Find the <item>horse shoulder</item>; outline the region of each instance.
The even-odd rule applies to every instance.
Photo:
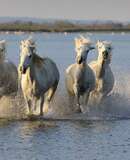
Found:
[[[69,74],[74,71],[75,68],[76,70],[76,64],[72,64],[69,66],[68,67],[66,70],[66,74]]]
[[[97,61],[93,61],[88,64],[90,67],[91,68],[93,69],[94,68],[97,66]]]
[[[99,67],[98,66],[98,62],[97,61],[93,61],[88,64],[89,66],[93,71],[96,77],[96,73],[98,72]]]
[[[77,70],[77,65],[75,64],[71,64],[66,70],[65,75],[65,79],[66,87],[70,94],[71,92],[72,96],[74,93],[73,86],[74,84],[78,84],[80,77]]]
[[[34,76],[36,82],[35,82],[37,86],[38,86],[40,90],[46,90],[51,86],[57,81],[59,81],[59,73],[55,63],[50,59],[48,58],[44,58],[43,61],[41,61],[40,67],[39,65],[35,65],[34,70],[33,76]]]
[[[59,71],[56,65],[56,63],[49,58],[46,58],[46,70],[49,71],[49,76],[53,77],[51,78],[54,79],[52,78],[59,80],[59,75],[60,77],[59,72]]]

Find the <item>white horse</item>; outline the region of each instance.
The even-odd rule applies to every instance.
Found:
[[[0,40],[0,96],[1,98],[4,94],[4,97],[6,94],[6,96],[10,95],[14,93],[16,94],[18,89],[18,77],[17,68],[13,63],[6,60],[5,61],[6,47],[6,43],[3,39],[1,42]]]
[[[98,103],[112,91],[114,84],[114,77],[112,72],[111,69],[110,65],[112,56],[112,47],[110,42],[104,41],[98,41],[96,45],[97,47],[98,53],[98,57],[96,61],[92,61],[89,65],[91,67],[95,74],[96,78],[96,87],[92,95],[96,97],[94,98],[97,98],[97,103]]]
[[[66,70],[66,86],[69,96],[70,106],[73,111],[73,107],[75,98],[76,98],[77,107],[79,108],[75,109],[80,112],[84,112],[85,106],[87,105],[90,93],[95,87],[95,77],[93,72],[86,62],[88,54],[89,51],[93,49],[94,49],[90,40],[85,38],[82,35],[81,38],[77,38],[75,39],[76,53],[77,53],[76,58],[76,63],[73,64],[69,66]]]
[[[42,58],[36,54],[36,48],[35,43],[32,39],[29,39],[21,41],[20,50],[21,50],[20,57],[19,71],[21,82],[21,86],[23,93],[25,99],[27,103],[29,111],[29,113],[32,113],[32,108],[33,106],[35,110],[36,108],[36,103],[39,99],[40,101],[40,115],[43,115],[43,108],[44,100],[47,100],[48,104],[50,102],[57,88],[57,87],[59,80],[59,72],[56,65],[51,59],[47,58]]]

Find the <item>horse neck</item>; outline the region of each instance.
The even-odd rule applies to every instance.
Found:
[[[98,57],[97,64],[98,64],[97,73],[97,77],[100,78],[104,77],[107,67],[108,69],[109,64],[107,63],[102,59]]]
[[[86,62],[87,61],[80,63],[82,64],[77,64],[77,69],[80,75],[80,78],[83,79],[84,79],[84,77],[86,70],[88,66]]]
[[[25,74],[26,74],[26,78],[29,83],[30,84],[31,84],[33,80],[33,77],[32,72],[33,74],[31,66],[29,66]]]
[[[81,68],[83,68],[87,66],[87,65],[86,61],[85,61],[80,64],[76,64]]]
[[[32,58],[32,61],[29,67],[29,72],[28,73],[31,79],[32,82],[35,77],[36,79],[36,74],[35,69],[36,65],[39,65],[40,66],[43,61],[43,59],[36,54],[34,54]]]

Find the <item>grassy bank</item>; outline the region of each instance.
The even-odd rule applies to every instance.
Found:
[[[45,23],[39,24],[41,23],[25,22],[27,23],[22,22],[6,23],[1,23],[0,26],[0,31],[15,31],[32,32],[78,32],[95,31],[126,31],[130,31],[130,24],[125,24],[125,25],[121,23],[106,23],[100,24],[96,23],[92,24],[78,24],[65,21],[57,21],[53,23]]]

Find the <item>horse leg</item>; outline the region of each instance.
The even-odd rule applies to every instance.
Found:
[[[80,105],[81,107],[80,100],[80,96],[79,92],[75,95],[76,97],[76,101],[77,105],[76,103],[77,109],[76,107],[76,112],[82,112],[81,109]]]
[[[77,107],[76,112],[81,112],[80,103],[80,96],[78,84],[74,84],[73,89],[75,94],[76,100],[77,105],[76,103],[76,105],[78,108]]]
[[[90,96],[90,91],[88,91],[83,95],[83,106],[82,105],[80,105],[80,109],[81,109],[82,113],[86,113],[88,109],[88,106],[87,106],[88,105],[88,101]],[[86,108],[87,107],[87,108]]]
[[[47,97],[47,101],[50,102],[54,95],[57,88],[58,83],[55,84],[55,85],[48,90]]]
[[[28,110],[30,115],[32,114],[31,104],[31,100],[30,100],[26,98],[27,106],[28,106]]]
[[[37,98],[35,96],[33,99],[33,108],[35,112],[37,108]]]
[[[43,116],[43,108],[44,100],[44,96],[43,96],[41,97],[40,98],[40,116]]]
[[[69,107],[71,110],[72,112],[74,110],[73,106],[74,108],[74,95],[69,94],[68,96],[69,102]]]
[[[46,113],[48,112],[49,108],[50,101],[51,101],[54,95],[57,88],[57,85],[56,85],[52,87],[47,91],[47,93],[45,98],[44,109],[43,107],[43,112]]]

